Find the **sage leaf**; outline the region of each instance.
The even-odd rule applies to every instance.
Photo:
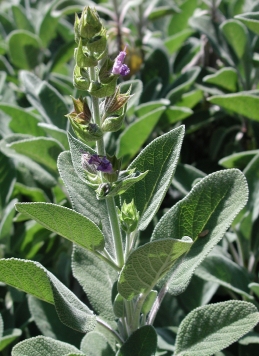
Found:
[[[208,305],[197,308],[188,314],[181,323],[178,330],[175,347],[175,356],[209,356],[225,348],[240,338],[253,328],[259,322],[259,314],[256,307],[250,303],[242,301],[231,300],[225,302]]]
[[[242,172],[236,169],[230,169],[216,172],[207,176],[194,186],[190,193],[183,199],[171,208],[161,219],[157,224],[151,238],[153,240],[168,238],[180,239],[183,236],[190,236],[194,241],[188,253],[183,258],[178,260],[166,277],[170,293],[177,295],[183,292],[187,286],[195,269],[212,249],[221,239],[226,231],[237,215],[247,202],[248,194],[246,179]],[[206,235],[202,235],[205,231]]]
[[[58,155],[62,152],[63,148],[62,148],[57,140],[50,138],[41,137],[39,138],[34,138],[25,140],[17,141],[8,146],[13,149],[18,153],[25,155],[40,164],[42,164],[52,171],[57,172],[57,161]]]
[[[101,356],[99,355],[106,356],[111,356],[115,355],[115,353],[105,337],[100,333],[95,331],[90,331],[92,332],[87,333],[83,339],[81,343],[81,347],[80,348],[83,353],[87,356]]]
[[[62,342],[48,337],[42,336],[37,336],[32,338],[25,340],[21,342],[14,347],[12,351],[12,356],[54,356],[85,355],[81,352],[77,348],[67,343]]]
[[[192,240],[186,236],[182,240],[168,239],[163,239],[147,243],[133,251],[129,256],[120,274],[118,282],[118,291],[125,299],[130,300],[135,296],[141,293],[145,294],[151,291],[161,277],[171,268],[178,258],[188,251],[192,244]]]
[[[249,12],[237,15],[234,17],[237,19],[247,26],[248,28],[256,34],[259,35],[259,13],[258,11],[256,12]]]
[[[121,197],[121,202],[125,201],[129,204],[133,198],[137,209],[140,213],[140,218],[139,229],[144,231],[158,210],[170,184],[178,161],[179,156],[184,133],[184,127],[181,126],[161,136],[154,140],[146,147],[143,150],[130,165],[128,169],[137,168],[135,169],[141,172],[149,171],[147,175],[139,182],[138,182],[128,189]]]
[[[220,106],[227,110],[235,113],[241,115],[243,115],[248,118],[259,122],[258,108],[259,102],[259,97],[252,92],[254,91],[244,91],[238,93],[222,95],[217,95],[209,97],[207,100],[212,103]]]
[[[92,306],[97,313],[106,319],[110,320],[114,320],[114,315],[112,306],[111,293],[112,288],[117,278],[117,272],[107,264],[91,253],[75,245],[73,250],[72,261],[72,270],[73,274],[84,290]]]
[[[224,67],[215,73],[208,75],[203,78],[203,82],[213,84],[232,92],[235,92],[237,88],[237,81],[238,79],[237,72],[234,68],[230,67]]]
[[[155,329],[151,325],[147,325],[140,328],[133,332],[127,340],[122,346],[116,355],[117,356],[150,356],[155,355],[157,344],[157,335]]]
[[[29,216],[43,226],[48,229],[83,247],[92,251],[97,250],[102,250],[104,247],[104,237],[100,229],[89,219],[73,210],[69,209],[65,207],[49,203],[37,203],[17,203],[16,208],[20,213],[24,213]]]
[[[205,280],[217,283],[249,299],[253,299],[249,294],[249,290],[248,285],[250,282],[249,276],[246,270],[227,258],[222,255],[217,254],[217,255],[213,253],[206,257],[204,261],[199,265],[195,272],[196,275]]]
[[[83,334],[68,327],[60,321],[56,311],[54,305],[43,301],[30,295],[29,294],[28,303],[29,309],[35,323],[42,334],[43,335],[61,341],[66,342],[75,346],[79,348]]]
[[[95,316],[89,308],[84,304],[64,285],[50,272],[43,267],[40,263],[32,261],[13,258],[8,259],[0,259],[0,268],[1,272],[0,277],[0,281],[12,286],[49,303],[54,304],[59,317],[62,322],[69,327],[81,332],[87,332],[93,330],[96,323]]]

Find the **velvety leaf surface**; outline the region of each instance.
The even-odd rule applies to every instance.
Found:
[[[65,185],[72,203],[73,209],[82,214],[94,222],[97,226],[101,227],[102,231],[105,236],[105,245],[109,252],[114,256],[112,240],[112,236],[110,228],[110,224],[107,211],[106,202],[103,200],[97,200],[94,190],[87,186],[79,177],[76,173],[72,163],[71,156],[70,152],[64,152],[59,155],[58,161],[58,167],[60,175]]]
[[[248,12],[236,16],[234,17],[243,23],[252,31],[256,34],[259,35],[259,12]]]
[[[116,355],[117,356],[150,356],[155,355],[157,344],[157,335],[155,330],[152,325],[147,325],[140,328],[134,332],[132,334],[126,341]]]
[[[8,157],[13,158],[15,164],[20,164],[24,165],[25,169],[29,171],[29,172],[36,181],[40,182],[41,185],[47,187],[52,187],[57,184],[56,177],[56,172],[51,172],[54,174],[51,174],[39,164],[34,161],[30,158],[24,155],[18,153],[14,150],[7,146],[8,145],[25,138],[17,134],[6,137],[1,143],[0,145],[3,153]],[[13,163],[10,163],[10,167],[11,165]],[[8,168],[7,170],[6,172],[8,172]]]
[[[222,158],[219,162],[220,165],[226,168],[237,168],[243,170],[252,159],[258,154],[259,154],[259,150],[251,150],[249,151],[234,153],[226,157]]]
[[[198,6],[198,0],[184,0],[179,7],[181,11],[178,13],[173,15],[173,16],[168,27],[168,35],[173,35],[178,33],[182,31],[188,27],[188,21],[189,19],[193,14],[195,10]]]
[[[92,221],[73,210],[57,205],[49,203],[17,203],[16,208],[20,213],[24,213],[39,223],[46,228],[89,250],[102,250],[104,247],[104,237],[101,231]]]
[[[38,328],[44,336],[71,344],[79,348],[83,334],[72,329],[67,326],[61,322],[53,305],[45,302],[30,295],[28,299],[28,303],[30,312]]]
[[[117,278],[117,272],[107,264],[91,253],[75,245],[74,247],[72,259],[72,268],[73,274],[84,290],[92,306],[96,312],[106,319],[110,320],[114,320],[114,316],[111,299],[111,292],[113,285]]]
[[[195,272],[196,275],[205,280],[217,283],[249,299],[251,299],[249,292],[248,284],[250,283],[250,279],[248,274],[246,270],[227,258],[221,255],[210,254],[198,267]]]
[[[167,275],[169,288],[169,291],[174,294],[179,294],[186,288],[195,269],[212,249],[220,240],[238,213],[243,207],[247,201],[248,193],[247,184],[244,175],[239,171],[234,169],[215,172],[209,175],[196,184],[189,194],[183,199],[171,208],[161,219],[156,226],[152,236],[152,240],[168,238],[180,239],[183,236],[190,236],[194,241],[190,250],[183,259],[179,259]],[[199,237],[202,232],[206,234]]]
[[[203,79],[203,82],[217,85],[223,88],[232,92],[235,92],[237,87],[237,79],[238,79],[236,70],[234,68],[228,67],[224,67],[213,74],[205,76]]]
[[[19,68],[24,69],[33,69],[38,64],[38,60],[41,49],[41,42],[38,36],[26,30],[16,30],[11,32],[7,39],[9,53],[12,63]]]
[[[259,103],[259,96],[253,95],[253,92],[245,91],[247,92],[241,92],[233,94],[219,95],[208,98],[207,100],[212,103],[220,106],[225,109],[246,117],[253,120],[259,121],[258,107]]]
[[[247,28],[240,22],[236,20],[231,19],[224,22],[220,27],[220,28],[223,33],[229,44],[233,49],[239,59],[241,59],[244,55],[247,48],[249,38]]]
[[[54,304],[60,319],[64,324],[80,332],[87,332],[91,330],[95,327],[95,316],[89,308],[84,304],[64,285],[50,272],[43,267],[40,263],[32,261],[12,258],[8,259],[0,259],[0,281],[12,286],[49,303]]]
[[[67,135],[66,131],[63,130],[58,128],[57,126],[45,123],[40,123],[38,126],[46,133],[50,136],[58,141],[60,145],[62,145],[65,150],[68,150],[69,148],[68,142]]]
[[[106,339],[101,333],[94,331],[93,331],[86,334],[81,343],[81,347],[80,348],[83,353],[87,356],[101,356],[99,355],[106,356],[115,356],[115,353],[110,345]]]
[[[134,197],[134,202],[140,214],[140,222],[139,226],[140,230],[144,230],[157,212],[171,182],[177,163],[180,151],[184,133],[184,128],[181,126],[161,136],[154,140],[146,147],[143,150],[129,166],[130,169],[134,168],[141,172],[149,171],[145,178],[128,189],[121,197],[121,201],[125,200],[129,203]]]
[[[13,142],[15,143],[10,144],[10,148],[14,149],[18,153],[25,155],[39,163],[44,165],[53,171],[57,171],[57,161],[58,155],[62,152],[62,148],[56,140],[49,138],[39,137],[41,138],[34,138],[21,141]]]
[[[68,121],[65,116],[68,112],[68,108],[66,103],[64,99],[60,93],[53,87],[49,83],[42,81],[32,73],[25,71],[21,71],[20,76],[23,85],[24,85],[27,98],[31,104],[42,116],[44,121],[50,124],[53,124],[62,129],[66,129]]]
[[[225,348],[236,341],[254,327],[259,322],[259,314],[256,307],[253,304],[241,301],[236,301],[232,300],[227,302],[217,303],[200,307],[188,314],[181,323],[178,330],[176,341],[175,356],[209,356]]]
[[[31,113],[20,107],[4,103],[0,103],[0,110],[12,118],[12,119],[9,124],[9,126],[12,130],[13,132],[18,133],[30,134],[34,136],[45,136],[45,134],[43,130],[38,126],[39,120],[37,116],[35,114]]]
[[[67,343],[62,342],[48,337],[41,336],[37,336],[23,341],[18,344],[13,348],[12,352],[12,356],[59,356],[74,355],[72,354],[79,355],[85,355],[81,352],[75,347]]]
[[[147,293],[153,288],[158,281],[173,265],[179,257],[189,250],[192,244],[192,240],[185,236],[182,240],[164,239],[147,243],[133,251],[129,256],[120,274],[118,282],[118,291],[125,299],[130,300],[135,296],[141,293]]]

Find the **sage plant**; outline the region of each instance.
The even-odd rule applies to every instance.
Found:
[[[243,174],[237,169],[222,170],[209,175],[196,183],[190,193],[166,212],[156,225],[148,243],[140,245],[139,234],[146,229],[155,216],[171,183],[179,157],[184,134],[184,126],[179,126],[155,139],[140,152],[127,169],[122,169],[122,157],[117,157],[106,149],[104,135],[123,129],[127,106],[133,94],[131,89],[117,83],[119,78],[130,73],[125,61],[127,49],[123,49],[113,62],[108,56],[106,31],[95,9],[86,6],[79,18],[76,14],[75,25],[75,67],[73,77],[74,86],[86,95],[73,99],[73,109],[67,116],[76,137],[68,132],[70,151],[62,152],[58,159],[58,168],[71,200],[72,209],[49,203],[16,203],[16,210],[26,218],[32,218],[48,229],[73,242],[72,268],[73,274],[84,290],[93,309],[88,308],[81,300],[49,271],[37,262],[13,258],[0,260],[0,280],[22,290],[46,302],[53,304],[60,319],[65,325],[82,333],[81,350],[70,344],[44,336],[38,336],[21,342],[13,348],[12,356],[59,355],[115,355],[119,356],[182,355],[211,355],[221,350],[240,338],[255,326],[259,319],[257,309],[251,302],[234,300],[199,307],[188,314],[179,325],[174,345],[168,349],[157,343],[157,332],[154,326],[155,319],[165,295],[176,296],[186,289],[195,270],[221,239],[247,200],[247,185]]]

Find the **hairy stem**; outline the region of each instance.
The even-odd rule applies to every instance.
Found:
[[[107,323],[98,316],[97,315],[96,320],[97,322],[104,327],[113,335],[120,345],[121,345],[125,342],[123,340],[117,332]]]
[[[115,202],[113,197],[106,197],[106,203],[109,216],[110,223],[113,237],[116,256],[116,260],[118,267],[122,267],[124,263],[124,254],[122,242],[122,238],[116,209]],[[99,127],[101,121],[100,117],[99,106],[99,98],[92,97],[93,120]],[[98,155],[106,156],[104,155],[106,154],[105,150],[103,138],[97,141],[97,151]],[[96,72],[94,67],[90,67],[90,80],[95,82],[96,78]]]

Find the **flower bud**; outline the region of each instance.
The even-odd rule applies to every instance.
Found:
[[[104,179],[110,183],[116,182],[118,178],[120,171],[121,165],[121,161],[119,158],[118,160],[116,156],[111,156],[107,154],[107,157],[112,166],[112,171],[103,173],[103,175]]]
[[[110,114],[115,112],[124,107],[124,106],[132,96],[131,94],[130,96],[131,86],[129,89],[126,93],[120,93],[120,89],[119,85],[116,89],[115,93],[111,96],[110,96],[105,99],[104,110],[106,113]]]
[[[98,62],[96,58],[93,56],[92,56],[83,50],[82,41],[80,38],[78,48],[75,49],[74,56],[75,57],[77,66],[81,68],[86,67],[92,67],[97,66]]]
[[[79,23],[77,19],[76,18],[75,25],[75,32],[77,33],[76,38],[81,37],[85,39],[90,39],[95,36],[100,32],[102,28],[102,24],[100,20],[99,16],[96,10],[92,8],[88,7],[85,7],[82,13]]]
[[[122,229],[127,232],[133,232],[137,227],[139,219],[139,212],[138,212],[134,203],[134,199],[128,204],[124,201],[120,211],[119,209],[118,214],[120,220]]]
[[[120,75],[125,76],[129,74],[130,72],[130,70],[126,64],[124,64],[124,62],[126,55],[126,46],[123,52],[122,50],[117,57],[115,59],[114,64],[112,70],[112,74],[116,75]]]
[[[103,27],[99,35],[96,36],[89,40],[87,44],[86,45],[88,49],[91,53],[94,53],[95,58],[99,60],[104,57],[107,53],[107,38],[106,31]]]
[[[78,89],[83,91],[87,91],[89,87],[90,83],[90,78],[89,80],[88,72],[82,68],[81,68],[76,65],[74,69],[73,78],[73,85]]]
[[[103,133],[99,126],[94,123],[90,123],[84,124],[80,123],[72,117],[68,115],[67,115],[70,121],[73,130],[79,139],[83,141],[84,142],[92,141],[96,141],[102,138],[103,137]]]
[[[104,97],[113,95],[115,91],[117,83],[117,78],[115,77],[111,77],[109,83],[105,84],[95,81],[90,83],[89,88],[88,90],[91,95],[98,98],[102,98]]]

